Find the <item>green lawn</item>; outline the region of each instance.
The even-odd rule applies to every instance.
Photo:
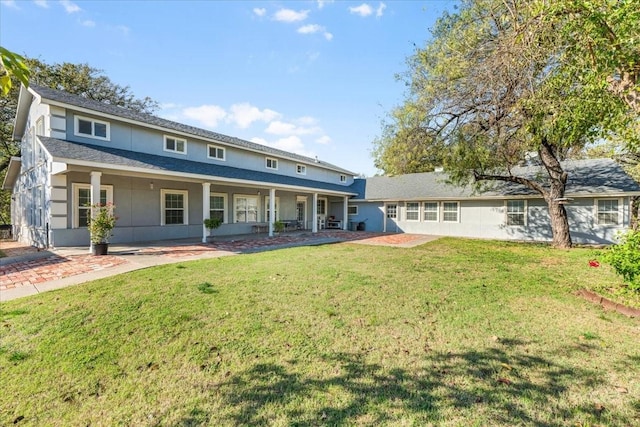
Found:
[[[559,426],[630,426],[640,424],[640,321],[609,313],[573,295],[577,289],[599,283],[621,283],[610,269],[587,266],[594,253],[588,249],[561,251],[538,245],[451,239],[443,239],[412,249],[341,244],[292,249],[161,266],[0,305],[0,425],[125,425],[150,426],[237,425],[314,426],[318,425]]]

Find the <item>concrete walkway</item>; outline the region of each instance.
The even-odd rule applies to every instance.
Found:
[[[94,256],[89,253],[87,247],[63,248],[39,251],[35,248],[21,246],[13,242],[0,241],[0,249],[8,256],[0,259],[0,302],[61,288],[148,267],[185,261],[265,251],[291,247],[317,245],[351,241],[355,243],[404,247],[415,246],[436,239],[436,236],[339,231],[323,231],[314,234],[309,232],[289,233],[274,237],[259,235],[219,237],[214,242],[207,244],[200,243],[192,239],[175,241],[150,242],[130,245],[110,245],[108,256]]]

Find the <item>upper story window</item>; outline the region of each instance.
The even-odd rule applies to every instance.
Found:
[[[44,117],[40,116],[36,122],[36,135],[40,136],[44,136]]]
[[[346,175],[340,175],[340,181],[341,183],[345,183],[347,182],[347,178]]]
[[[302,175],[306,175],[307,171],[307,170],[306,166],[301,164],[297,164],[296,167],[296,173]]]
[[[225,148],[213,145],[208,145],[208,158],[213,159],[225,161]]]
[[[267,157],[265,160],[266,161],[265,165],[267,169],[271,169],[276,170],[278,169],[278,160],[276,159]]]
[[[75,116],[74,125],[74,133],[76,136],[80,136],[110,141],[110,124],[107,122],[81,116]]]
[[[173,137],[165,136],[164,139],[164,150],[169,152],[173,152],[182,154],[186,154],[186,148],[187,144],[186,140]]]

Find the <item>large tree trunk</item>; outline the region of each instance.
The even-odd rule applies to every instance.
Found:
[[[544,196],[549,208],[550,222],[552,230],[552,245],[557,248],[571,248],[572,244],[567,213],[563,203],[565,203],[565,189],[568,176],[560,164],[554,152],[554,147],[550,145],[547,141],[543,141],[539,149],[539,156],[549,175],[551,184],[548,192]]]

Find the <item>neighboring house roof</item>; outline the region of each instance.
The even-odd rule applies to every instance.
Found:
[[[474,191],[471,186],[457,186],[446,183],[447,173],[437,172],[400,175],[391,177],[379,176],[363,179],[357,179],[352,186],[353,191],[358,193],[357,199],[391,201],[405,200],[442,199],[496,198],[524,196],[541,196],[536,192],[520,184],[497,181],[483,181],[489,187],[484,191]],[[566,196],[612,195],[625,193],[640,194],[640,185],[636,182],[612,159],[591,159],[562,162],[563,168],[568,174]],[[543,183],[549,179],[543,167],[536,166],[514,168],[511,175],[531,178],[538,177],[537,181]]]
[[[129,170],[151,173],[167,173],[167,178],[170,178],[171,173],[190,176],[200,179],[219,179],[231,181],[242,181],[248,183],[262,182],[261,183],[320,190],[345,195],[353,195],[351,188],[347,186],[265,172],[244,169],[145,153],[66,141],[48,137],[38,136],[42,144],[51,155],[54,161],[87,166],[100,165],[100,169]]]
[[[354,177],[355,173],[329,163],[304,156],[218,133],[187,125],[117,106],[93,100],[80,96],[42,86],[31,84],[29,90],[47,100],[82,108],[150,125],[156,126],[206,139],[215,141],[229,145],[260,152],[270,155],[314,165]]]

